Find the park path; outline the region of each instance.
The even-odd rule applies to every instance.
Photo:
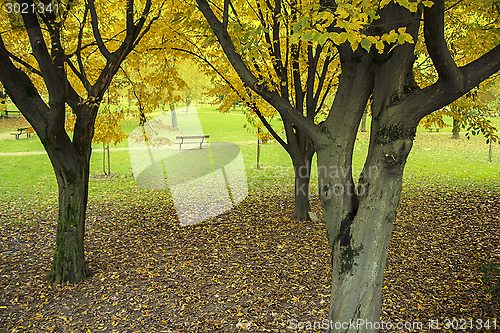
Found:
[[[10,135],[10,134],[11,133],[0,133],[0,141],[11,139],[14,136]]]
[[[44,151],[27,151],[25,152],[0,152],[0,156],[17,156],[36,155],[43,155],[47,153]],[[110,148],[110,151],[121,151],[132,150],[136,150],[145,149],[142,147],[131,147],[133,148],[125,147],[119,147],[117,148]],[[257,140],[248,140],[244,141],[239,141],[233,142],[238,145],[242,145],[255,144]],[[93,152],[98,151],[102,148],[95,148],[97,149],[93,149]],[[1,142],[1,137],[0,140]]]

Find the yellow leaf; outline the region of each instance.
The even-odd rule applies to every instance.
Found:
[[[418,9],[418,4],[414,2],[410,2],[408,7],[409,11],[414,12],[416,12]]]
[[[240,313],[236,314],[236,316],[240,317],[244,315],[242,312],[238,312]]]
[[[387,36],[387,42],[390,43],[394,43],[398,38],[398,34],[393,30],[391,30]]]
[[[432,1],[424,0],[426,1],[422,1],[422,4],[426,7],[430,7],[435,3]]]
[[[339,7],[336,12],[340,17],[342,19],[344,19],[348,17],[349,15],[349,13],[345,10],[343,8]]]

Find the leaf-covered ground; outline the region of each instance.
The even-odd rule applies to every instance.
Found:
[[[294,222],[289,219],[292,200],[287,196],[250,196],[235,210],[203,224],[181,228],[177,226],[174,208],[168,203],[151,197],[147,204],[91,203],[87,225],[86,257],[93,275],[85,282],[78,285],[50,286],[41,281],[50,266],[54,240],[55,206],[36,212],[23,212],[5,202],[0,202],[0,332],[233,332],[249,330],[255,332],[288,332],[292,322],[320,321],[326,318],[329,301],[329,254],[322,222]],[[500,308],[492,299],[478,266],[487,259],[499,263],[500,205],[497,194],[486,192],[446,192],[421,191],[403,197],[390,248],[383,295],[383,321],[419,321],[427,324],[429,320],[498,318]],[[314,200],[314,211],[319,214],[318,201]]]

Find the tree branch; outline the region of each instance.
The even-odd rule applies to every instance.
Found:
[[[210,61],[202,56],[192,51],[173,47],[173,50],[184,52],[194,56],[206,63],[211,69],[221,77],[224,81],[248,107],[254,111],[263,124],[264,126],[277,142],[288,152],[288,145],[276,132],[272,127],[267,120],[262,114],[254,102],[252,103],[248,101],[241,94],[238,90]],[[248,87],[245,88],[249,89]]]
[[[46,131],[49,114],[49,109],[40,96],[39,93],[29,78],[27,74],[13,64],[10,58],[10,54],[7,50],[0,33],[0,82],[2,82],[12,100],[19,108],[24,117],[32,124],[39,124],[34,127],[40,138],[46,137]]]
[[[137,44],[141,41],[144,36],[150,29],[153,23],[157,20],[158,20],[161,15],[161,9],[163,6],[164,2],[163,2],[157,15],[151,19],[147,26],[143,29],[141,34],[137,36],[137,37],[133,45],[133,48],[135,48]],[[149,14],[150,7],[149,5],[148,12]],[[149,1],[149,4],[151,4],[151,1]],[[144,23],[140,26],[142,27],[142,26]],[[145,18],[144,14],[143,15]]]
[[[326,144],[331,140],[323,133],[319,129],[311,120],[303,116],[303,114],[296,109],[292,107],[288,100],[283,99],[277,92],[269,90],[265,85],[261,84],[256,76],[251,72],[242,59],[240,54],[236,50],[227,31],[223,27],[222,23],[216,17],[207,1],[208,0],[196,0],[199,8],[214,32],[228,59],[244,83],[261,96],[277,110],[283,119],[288,119],[299,127],[317,144],[321,145]]]
[[[63,63],[64,59],[58,55],[64,55],[59,42],[54,41],[55,35],[51,36],[51,42],[52,46],[58,48],[55,50],[51,50],[57,55],[53,58],[50,53],[43,35],[38,18],[35,13],[27,10],[27,13],[23,13],[22,16],[28,35],[33,53],[35,56],[50,96],[52,102],[64,100],[65,88],[65,81],[63,77],[60,76],[64,74]],[[33,4],[33,0],[27,0],[26,3]],[[61,59],[62,61],[58,67],[57,65]]]
[[[230,0],[224,0],[223,18],[223,26],[226,31],[228,27],[229,7],[229,4]]]
[[[98,22],[98,18],[95,7],[95,0],[88,0],[87,5],[90,11],[91,17],[91,24],[94,36],[96,40],[99,49],[101,53],[106,59],[107,61],[111,61],[112,57],[111,53],[107,48],[104,43],[99,29]],[[128,22],[127,20],[127,24],[128,26]]]
[[[28,63],[6,50],[4,51],[7,52],[10,58],[12,59],[23,66],[24,66],[31,72],[40,76],[41,77],[43,77],[41,72],[37,69],[32,66]]]
[[[458,88],[456,84],[444,82],[440,80],[432,85],[420,90],[413,90],[411,94],[402,101],[400,105],[394,106],[406,110],[405,115],[409,116],[409,120],[417,123],[425,116],[449,104],[474,88],[489,77],[500,70],[500,45],[497,46],[476,60],[464,66],[459,68],[460,75],[464,77],[464,84]]]
[[[75,52],[77,58],[77,62],[79,67],[79,72],[81,76],[80,79],[87,92],[89,92],[91,88],[91,84],[88,80],[83,63],[81,55],[82,47],[83,36],[83,32],[87,18],[87,17],[89,10],[88,6],[85,6],[85,9],[83,19],[80,25],[78,37],[77,48]],[[68,57],[67,61],[71,62],[69,58]],[[75,72],[76,68],[72,70],[74,71]]]

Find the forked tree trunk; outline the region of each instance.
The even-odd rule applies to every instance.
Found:
[[[390,142],[383,142],[375,136],[372,140],[370,152],[361,178],[357,190],[359,201],[349,195],[352,184],[348,176],[343,178],[342,173],[334,173],[335,177],[323,172],[320,181],[322,185],[320,198],[324,208],[324,215],[332,257],[332,285],[331,289],[330,322],[327,332],[377,332],[380,326],[381,293],[386,257],[402,185],[403,168],[412,145],[411,139],[395,139]],[[326,167],[343,159],[338,156],[334,162],[328,152],[323,151],[318,154],[318,168]]]
[[[350,110],[337,119],[333,118],[324,122],[331,133],[335,133],[335,141],[343,143],[318,150],[318,168],[339,166],[342,172],[317,172],[321,190],[320,197],[332,258],[332,275],[331,300],[329,316],[331,322],[326,332],[341,332],[345,333],[360,332],[377,332],[381,329],[380,314],[382,299],[381,292],[388,247],[401,191],[404,166],[412,145],[418,121],[406,116],[406,109],[393,101],[413,87],[411,71],[414,58],[412,45],[399,46],[392,57],[377,59],[377,66],[372,66],[371,60],[343,61],[341,78],[334,105],[339,110]],[[369,147],[363,171],[359,178],[356,194],[353,194],[352,155],[357,129],[369,96],[373,90],[373,96]],[[406,30],[415,37],[418,31],[418,20],[413,20]],[[389,6],[385,10],[400,18],[401,7]],[[365,83],[372,80],[372,86]],[[346,125],[340,122],[345,119]]]

